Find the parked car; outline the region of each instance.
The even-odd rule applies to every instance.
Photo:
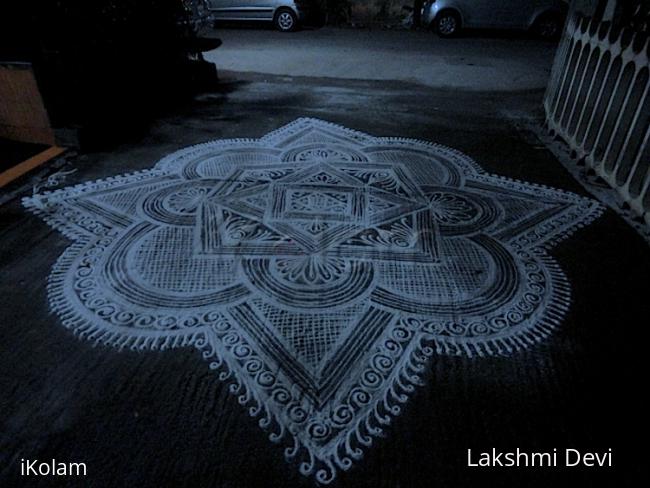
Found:
[[[541,37],[551,39],[558,37],[561,32],[567,12],[567,2],[560,0],[430,0],[425,3],[422,13],[422,23],[435,29],[441,37],[450,37],[457,34],[462,28],[481,28],[522,29],[531,30]]]
[[[294,31],[306,19],[311,10],[308,0],[206,0],[214,20],[233,21],[260,21],[273,22],[277,29],[284,32]]]

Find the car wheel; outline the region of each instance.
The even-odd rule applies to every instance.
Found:
[[[537,36],[543,39],[550,40],[554,40],[558,39],[561,33],[562,25],[562,20],[559,15],[551,14],[542,15],[535,23],[534,31]]]
[[[283,9],[278,11],[275,15],[274,19],[274,23],[277,29],[283,32],[287,32],[294,31],[297,27],[298,20],[296,14],[292,11],[288,9]]]
[[[435,29],[439,36],[444,37],[451,37],[457,34],[460,30],[461,22],[459,15],[457,13],[450,11],[443,11],[437,15],[434,23]]]

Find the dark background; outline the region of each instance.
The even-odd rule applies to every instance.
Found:
[[[507,358],[462,358],[435,356],[430,363],[425,386],[417,389],[401,414],[349,472],[340,474],[333,486],[356,487],[638,486],[647,476],[647,403],[644,398],[648,337],[650,257],[646,243],[611,211],[551,250],[573,285],[573,303],[561,327],[543,343]],[[121,486],[168,487],[313,486],[266,436],[193,349],[138,353],[95,346],[75,338],[47,308],[45,284],[50,268],[70,242],[23,210],[17,199],[0,208],[0,486]],[[122,144],[113,151],[82,156],[74,162],[79,169],[71,183],[152,167],[161,156],[189,144],[227,137],[258,137],[301,116],[318,117],[378,136],[405,136],[443,143],[468,153],[490,172],[586,194],[554,158],[512,120],[503,116],[504,108],[533,109],[540,106],[542,91],[496,94],[444,91],[405,83],[322,80],[252,75],[222,81],[220,92],[200,97],[173,114],[156,120],[148,136],[137,144]],[[598,451],[613,449],[614,468],[469,469],[466,465],[466,452],[492,448],[530,451],[571,448]],[[19,478],[20,458],[87,463],[88,478]],[[323,89],[336,91],[336,99],[324,100]]]

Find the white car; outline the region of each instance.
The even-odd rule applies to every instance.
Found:
[[[422,12],[422,24],[431,26],[443,37],[450,37],[456,34],[463,28],[482,28],[521,29],[532,30],[541,37],[551,39],[558,37],[563,26],[567,10],[567,2],[560,0],[428,0],[424,5]]]
[[[258,21],[273,22],[277,29],[284,32],[293,31],[305,20],[310,12],[310,5],[308,0],[206,0],[214,20],[240,21]]]

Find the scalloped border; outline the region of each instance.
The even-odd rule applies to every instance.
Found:
[[[567,191],[487,173],[473,159],[461,152],[443,145],[408,138],[376,137],[332,123],[310,118],[300,118],[258,139],[229,139],[207,142],[181,149],[159,160],[153,168],[85,183],[24,198],[23,205],[53,228],[74,241],[57,260],[48,279],[47,289],[50,307],[62,319],[63,325],[80,338],[99,344],[135,350],[161,350],[190,346],[196,347],[209,362],[210,369],[220,370],[219,379],[229,385],[229,391],[237,396],[240,404],[247,407],[250,417],[260,417],[258,424],[270,433],[268,437],[273,442],[292,440],[284,451],[288,461],[306,458],[298,465],[302,475],[314,475],[317,482],[327,484],[335,478],[337,470],[346,470],[363,457],[363,453],[401,411],[400,405],[406,403],[416,387],[423,384],[421,377],[434,353],[474,356],[508,355],[535,345],[548,336],[559,325],[571,303],[571,287],[559,264],[544,251],[600,217],[605,208],[596,202]],[[282,424],[254,390],[237,373],[229,353],[224,353],[224,347],[208,325],[191,331],[163,337],[148,336],[143,330],[135,334],[116,328],[111,331],[81,316],[64,298],[65,275],[79,255],[97,237],[46,209],[48,200],[87,191],[100,185],[114,186],[138,176],[143,179],[173,173],[171,165],[203,151],[249,144],[258,147],[289,134],[302,124],[306,128],[313,126],[325,126],[372,144],[386,144],[411,147],[415,145],[442,152],[459,166],[465,176],[504,182],[554,193],[576,201],[591,202],[584,214],[576,216],[574,223],[537,245],[528,248],[546,269],[552,286],[544,311],[529,328],[510,336],[459,342],[451,338],[432,337],[422,330],[410,341],[384,383],[383,392],[349,430],[323,457],[317,456]],[[274,422],[280,432],[272,431]]]

